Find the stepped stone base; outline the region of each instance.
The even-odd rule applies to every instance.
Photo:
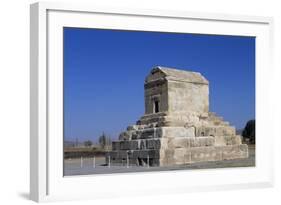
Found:
[[[193,163],[207,161],[217,161],[233,159],[242,158],[248,158],[248,147],[244,144],[239,145],[227,146],[217,146],[195,147],[184,148],[166,149],[159,149],[137,150],[123,150],[113,151],[109,153],[111,162],[111,164],[122,165],[127,164],[127,156],[129,165],[134,165],[145,166],[149,162],[149,166],[168,166]],[[106,160],[109,160],[108,156]]]
[[[240,136],[234,135],[228,136],[208,136],[186,137],[170,137],[154,138],[116,141],[112,143],[112,151],[107,154],[107,164],[110,156],[110,164],[123,165],[128,163],[131,165],[146,166],[148,162],[150,166],[167,166],[193,163],[205,161],[216,161],[240,158],[248,158],[248,148],[246,144],[241,144],[241,140]],[[154,132],[159,132],[160,129],[155,129]],[[171,129],[169,130],[177,130],[177,128]]]
[[[165,166],[187,164],[205,161],[216,161],[248,157],[248,149],[247,145],[241,143],[241,136],[235,134],[235,128],[228,125],[221,117],[217,117],[214,113],[209,113],[208,115],[194,122],[190,121],[183,126],[159,126],[159,124],[145,124],[140,120],[138,125],[129,126],[126,131],[120,134],[119,141],[112,142],[112,152],[108,152],[107,160],[111,162],[111,164],[133,164],[141,166],[146,166],[148,162],[150,166]],[[144,116],[146,122],[149,118],[149,116]],[[167,116],[167,118],[177,118],[174,116]],[[192,114],[189,118],[195,118]],[[151,116],[153,119],[155,116]]]

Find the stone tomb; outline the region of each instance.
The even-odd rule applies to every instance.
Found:
[[[118,141],[112,142],[112,151],[108,153],[107,158],[111,164],[127,164],[127,160],[130,165],[147,166],[147,162],[151,166],[164,166],[179,165],[207,161],[216,161],[248,157],[248,146],[241,143],[241,136],[236,135],[235,128],[214,113],[209,111],[209,83],[200,73],[162,67],[159,66],[152,69],[149,75],[146,77],[144,86],[145,90],[145,114],[137,121],[135,125],[128,126],[126,131],[121,133]]]

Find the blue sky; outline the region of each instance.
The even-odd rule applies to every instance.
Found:
[[[247,120],[255,118],[255,37],[249,37],[208,35],[151,32],[108,30],[71,28],[64,28],[64,136],[66,140],[73,140],[77,138],[82,141],[87,139],[95,141],[104,132],[112,138],[117,138],[120,132],[129,125],[135,123],[144,112],[144,80],[153,66],[159,65],[200,72],[210,81],[210,111],[215,112],[237,128],[243,128]]]

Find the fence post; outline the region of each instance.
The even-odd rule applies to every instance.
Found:
[[[110,159],[110,154],[108,157],[108,168],[110,168],[110,162],[111,164]]]
[[[127,152],[127,168],[129,168],[129,156]]]

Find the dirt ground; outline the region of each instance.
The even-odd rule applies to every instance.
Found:
[[[126,164],[122,166],[110,166],[105,165],[105,157],[88,158],[70,159],[64,159],[64,176],[83,175],[102,174],[123,173],[155,171],[183,170],[204,169],[220,168],[241,167],[251,167],[255,166],[255,146],[251,145],[249,147],[249,157],[246,159],[240,159],[228,160],[213,162],[202,162],[191,164],[181,165],[169,167],[149,167],[129,166],[128,168]]]

